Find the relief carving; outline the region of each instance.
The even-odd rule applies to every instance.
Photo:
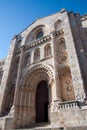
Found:
[[[75,100],[73,99],[75,98],[74,93],[72,81],[71,72],[69,67],[65,67],[61,69],[61,81],[62,93],[62,97],[63,101]]]
[[[60,55],[59,56],[59,63],[62,64],[66,62],[67,62],[67,55],[68,54],[64,53]]]

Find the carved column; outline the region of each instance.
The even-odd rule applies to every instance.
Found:
[[[53,47],[52,46],[53,50],[54,64],[54,72],[55,80],[54,78],[55,82],[55,92],[56,96],[55,94],[55,100],[60,101],[61,100],[60,97],[60,90],[59,81],[58,68],[58,59],[57,55],[56,42],[56,36],[55,32],[51,32],[53,33],[51,34]]]

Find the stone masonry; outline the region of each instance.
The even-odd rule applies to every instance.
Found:
[[[49,122],[51,128],[55,128],[68,129],[71,127],[73,129],[77,127],[82,130],[82,128],[87,128],[87,15],[82,16],[78,13],[68,12],[64,9],[55,14],[42,18],[38,19],[29,26],[24,30],[17,35],[14,36],[10,44],[9,52],[6,59],[0,60],[0,129],[5,130],[30,127],[30,125],[34,125],[43,122]]]

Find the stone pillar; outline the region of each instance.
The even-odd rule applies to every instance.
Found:
[[[24,94],[23,95],[24,92],[22,88],[20,90],[20,95],[19,99],[20,97],[19,108],[18,106],[19,110],[19,113],[16,113],[16,110],[14,114],[14,121],[16,122],[17,126],[18,127],[22,126],[23,112],[23,106]],[[17,106],[15,106],[15,110],[18,108],[17,107]],[[17,119],[15,116],[15,115],[17,115]],[[15,103],[16,103],[16,102],[15,101]],[[16,121],[15,119],[16,118]]]
[[[25,46],[21,46],[20,50],[21,48],[21,51],[19,63],[17,76],[16,87],[18,87],[18,84],[21,78],[22,70],[24,63],[24,52]]]
[[[34,50],[32,50],[31,55],[31,64],[34,63]]]
[[[54,65],[54,72],[55,80],[54,78],[55,82],[54,80],[55,85],[54,83],[55,89],[54,87],[55,91],[54,89],[55,93],[54,91],[55,95],[55,99],[56,101],[60,101],[61,100],[60,97],[60,88],[59,81],[58,68],[58,59],[56,45],[56,36],[54,31],[51,35],[52,39],[52,43],[53,47],[52,45],[53,50],[51,51],[53,51]],[[53,90],[52,89],[52,91],[53,91]]]
[[[45,54],[44,47],[46,46],[42,46],[41,49],[40,54],[40,58],[41,60],[44,59],[44,52]]]
[[[16,101],[17,90],[21,77],[22,73],[22,69],[24,64],[24,46],[21,46],[20,50],[21,48],[21,52],[20,57],[18,68],[17,78],[15,91],[14,102],[14,106]]]
[[[82,76],[84,83],[84,89],[87,97],[87,59],[85,53],[86,55],[87,49],[87,38],[85,38],[85,33],[83,27],[82,29],[81,20],[81,16],[80,18],[79,14],[75,14],[71,13],[69,15],[70,23],[74,39],[76,49],[79,63],[80,63],[80,67],[82,75]]]
[[[9,52],[4,66],[4,71],[1,83],[1,87],[0,85],[1,88],[0,93],[1,97],[0,95],[0,113],[3,113],[5,110],[6,96],[6,90],[8,86],[8,83],[10,79],[9,79],[11,72],[10,74],[11,70],[11,67],[13,62],[15,49],[16,41],[16,35],[12,40],[10,46]]]
[[[15,107],[14,112],[14,121],[15,121],[15,115],[17,115],[16,111],[15,111],[17,106],[16,105],[18,98],[17,100],[18,93],[19,87],[18,89],[19,85],[18,87],[22,74],[22,70],[24,63],[24,48],[25,50],[24,46],[21,46],[20,50],[21,48],[21,52],[20,57],[18,68],[17,78],[15,91],[14,100],[14,109]],[[18,116],[18,121],[17,125],[20,126],[21,122],[22,114],[21,105],[23,98],[22,92],[23,94],[22,90],[23,91],[22,89],[21,92],[19,99],[20,97],[20,103],[19,104],[20,108]],[[22,98],[22,99],[21,100],[21,98]],[[18,105],[18,104],[17,103],[17,105]],[[15,122],[14,122],[14,123],[15,123]]]
[[[80,68],[79,64],[76,50],[75,45],[74,39],[72,33],[70,25],[70,23],[67,11],[66,10],[62,10],[61,13],[62,17],[64,21],[63,20],[64,24],[64,32],[65,40],[68,52],[70,68],[71,70],[72,80],[74,89],[75,97],[76,100],[81,100],[81,99],[85,98],[86,95],[85,94],[84,89],[84,85],[82,77]]]

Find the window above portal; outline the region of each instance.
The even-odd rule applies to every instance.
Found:
[[[45,36],[49,35],[50,33],[50,31],[49,26],[43,25],[37,25],[39,26],[35,26],[32,30],[31,28],[26,37],[26,44],[28,44],[32,42],[33,41],[38,40],[44,37]]]
[[[36,39],[38,39],[42,37],[43,37],[43,31],[42,30],[38,32],[36,36]]]

